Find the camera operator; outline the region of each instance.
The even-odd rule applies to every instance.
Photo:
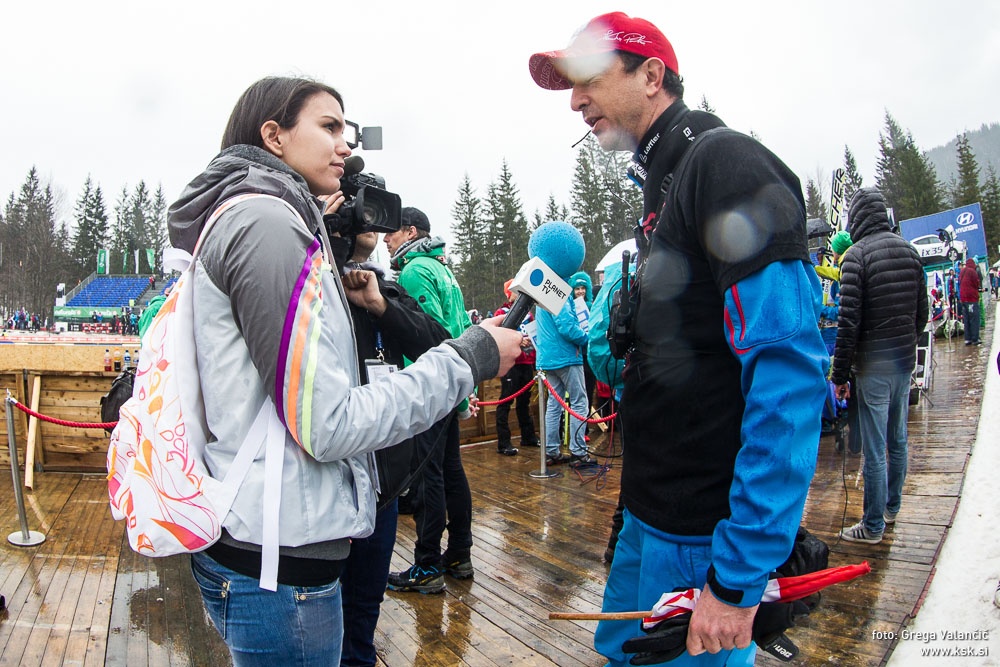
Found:
[[[347,288],[363,382],[372,382],[382,373],[396,371],[404,367],[404,356],[415,359],[432,347],[447,339],[449,334],[435,319],[422,311],[417,303],[397,282],[386,280],[381,266],[367,261],[378,242],[378,232],[364,232],[352,237],[331,236],[331,246],[336,264]],[[379,495],[374,532],[370,537],[352,540],[350,552],[341,578],[344,618],[344,636],[341,664],[347,667],[375,666],[376,662],[374,635],[387,582],[397,526],[397,495],[409,481],[413,438],[375,453],[379,487]],[[335,197],[327,212],[334,212],[339,205]]]
[[[204,463],[215,478],[224,477],[263,402],[269,397],[286,431],[283,451],[277,591],[261,589],[262,500],[265,474],[264,456],[253,462],[223,523],[223,538],[204,551],[191,555],[192,569],[210,617],[231,650],[235,664],[337,664],[341,653],[342,623],[340,575],[353,538],[371,535],[375,519],[375,482],[369,452],[398,443],[445,417],[483,380],[505,373],[519,353],[520,334],[488,322],[428,351],[410,367],[360,386],[357,352],[344,286],[330,266],[332,254],[316,196],[337,194],[350,150],[345,141],[342,97],[333,88],[310,80],[270,76],[251,85],[237,102],[223,136],[222,150],[169,209],[170,244],[191,252],[207,219],[221,209],[218,222],[204,239],[192,274],[195,343],[206,420],[212,437],[204,451]],[[246,193],[270,195],[233,200]]]

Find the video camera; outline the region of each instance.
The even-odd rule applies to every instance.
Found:
[[[322,217],[330,235],[353,236],[367,232],[383,232],[390,233],[398,230],[401,225],[401,200],[399,195],[386,191],[384,179],[376,174],[362,172],[365,163],[360,156],[350,156],[345,161],[345,175],[341,180],[341,188],[346,200],[337,212]]]

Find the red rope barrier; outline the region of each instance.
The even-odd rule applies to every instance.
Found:
[[[57,419],[43,415],[34,411],[15,400],[10,400],[14,406],[31,416],[35,417],[43,421],[70,427],[95,429],[99,428],[106,429],[115,427],[118,422],[94,423],[86,423],[66,421]]]
[[[543,379],[544,384],[548,389],[550,393],[567,412],[577,419],[589,423],[603,423],[611,421],[617,417],[617,412],[607,417],[598,419],[589,419],[578,414],[556,393],[547,379]]]
[[[488,406],[497,405],[511,401],[518,396],[529,390],[534,384],[535,380],[533,378],[527,385],[515,393],[504,399],[489,402],[483,401],[478,402],[478,406]]]

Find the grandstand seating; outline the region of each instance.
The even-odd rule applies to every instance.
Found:
[[[173,286],[177,281],[179,277],[170,277],[167,281],[162,290],[160,290],[159,294],[166,294],[167,290]]]
[[[96,307],[115,308],[129,305],[131,299],[137,300],[140,296],[149,286],[149,276],[121,277],[99,276],[89,283],[67,303],[68,306],[83,307]]]

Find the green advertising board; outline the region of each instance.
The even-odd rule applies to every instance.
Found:
[[[122,311],[119,308],[55,306],[54,309],[54,320],[58,321],[62,321],[74,319],[83,319],[90,320],[95,313],[99,313],[104,318],[111,318]]]

